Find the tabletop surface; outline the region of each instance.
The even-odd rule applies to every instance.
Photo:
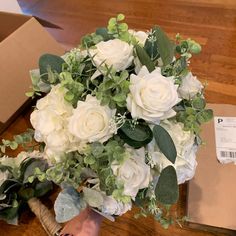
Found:
[[[178,33],[187,38],[191,38],[199,42],[202,46],[202,53],[194,57],[191,61],[191,67],[193,74],[197,75],[202,82],[207,82],[206,95],[207,102],[216,103],[221,103],[236,104],[236,0],[164,0],[112,0],[108,1],[96,0],[83,1],[73,0],[17,0],[25,13],[37,16],[50,21],[60,26],[63,30],[55,29],[48,29],[55,39],[68,47],[76,46],[80,41],[82,35],[93,32],[97,27],[106,25],[109,18],[119,13],[125,14],[129,28],[140,30],[148,30],[155,24],[160,25],[172,38]],[[213,233],[197,229],[192,229],[186,226],[181,229],[178,225],[171,226],[169,230],[164,230],[155,220],[150,217],[146,218],[134,219],[135,208],[134,210],[117,219],[115,223],[104,220],[101,227],[100,235],[105,236],[118,235],[127,236],[152,235],[163,236],[170,235],[177,236],[230,235],[226,233]],[[21,217],[19,226],[10,226],[0,221],[0,236],[46,236],[39,222],[29,210],[26,210]],[[18,119],[0,136],[6,138],[10,138],[15,134],[23,132],[26,128],[30,126],[29,117],[30,110],[18,117]],[[180,187],[180,200],[176,206],[176,210],[179,215],[184,215],[186,208],[186,196],[187,188],[185,184]],[[52,208],[56,193],[47,198],[42,199],[49,208]]]

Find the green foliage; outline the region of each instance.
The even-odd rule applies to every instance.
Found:
[[[107,30],[108,28],[108,34],[109,34],[114,38],[118,38],[124,41],[129,42],[130,42],[131,38],[131,36],[128,31],[128,25],[126,23],[120,22],[123,21],[125,18],[126,17],[122,14],[118,14],[116,18],[111,18],[108,23]]]
[[[84,187],[83,189],[83,193],[84,199],[88,204],[89,206],[97,208],[101,206],[102,206],[103,202],[103,197],[101,193],[102,192],[99,192],[95,190],[88,188]]]
[[[149,72],[152,72],[155,68],[155,66],[153,62],[146,51],[141,46],[137,45],[136,46],[136,52],[139,59],[142,65],[146,66]]]
[[[84,161],[84,157],[77,152],[72,152],[68,153],[65,153],[61,158],[61,162],[56,163],[51,167],[46,170],[46,179],[50,180],[59,185],[64,184],[71,186],[72,186],[77,189],[81,184],[82,182],[81,175],[82,171],[85,166]],[[43,179],[44,175],[45,174],[41,173],[42,177]]]
[[[187,58],[191,58],[192,56],[192,54],[197,54],[201,52],[201,48],[200,44],[191,39],[183,40],[182,39],[180,35],[177,35],[176,37],[177,41],[177,45],[176,46],[175,51],[182,56],[186,57]]]
[[[157,40],[153,32],[153,30],[149,35],[146,41],[145,42],[144,48],[147,53],[151,59],[153,61],[154,61],[160,57],[160,55],[158,49]]]
[[[19,204],[16,198],[17,198],[17,195],[15,194],[11,194],[11,198],[10,196],[8,200],[11,202],[8,202],[8,207],[3,207],[3,203],[0,203],[1,210],[0,211],[0,219],[7,221],[8,221],[12,220],[18,216]]]
[[[124,195],[124,187],[122,186],[117,186],[119,187],[112,192],[112,197],[118,201],[120,201],[124,203],[128,203],[131,202],[131,197],[126,195]]]
[[[186,76],[189,71],[188,70],[187,58],[185,57],[180,57],[171,63],[167,65],[162,67],[161,70],[162,75],[167,77],[174,76],[176,84],[181,83],[181,79]]]
[[[132,125],[130,121],[126,121],[123,125],[118,131],[119,136],[124,140],[124,142],[128,144],[132,147],[136,148],[140,148],[146,145],[152,140],[153,136],[152,132],[148,125],[145,123],[139,123],[134,126]]]
[[[31,145],[33,141],[34,134],[34,130],[32,129],[27,129],[26,131],[21,134],[13,136],[13,140],[10,140],[2,139],[2,144],[0,144],[0,151],[1,153],[5,153],[7,148],[10,148],[11,150],[15,150],[20,146],[22,146],[25,150],[32,151],[34,146]]]
[[[172,162],[174,164],[176,159],[177,153],[174,143],[171,137],[167,131],[161,126],[159,125],[155,125],[153,129],[153,134],[156,141],[157,146],[159,147],[161,152],[166,156],[168,160]]]
[[[54,205],[54,209],[56,216],[56,221],[60,223],[62,223],[66,222],[70,220],[79,214],[86,206],[86,204],[81,197],[81,196],[77,191],[77,190],[71,187],[66,187],[58,195]]]
[[[177,181],[177,177],[175,169],[173,166],[167,166],[167,167],[163,169],[160,175],[155,191],[157,201],[165,205],[171,205],[177,202],[179,194],[178,184]]]
[[[104,37],[103,39],[103,35],[101,35],[101,31],[98,31],[98,34],[92,33],[93,34],[88,34],[82,37],[81,40],[81,47],[84,49],[90,48],[97,44],[98,43],[102,41],[103,41]]]
[[[25,184],[29,182],[28,178],[31,176],[33,176],[35,172],[35,170],[40,171],[42,171],[41,172],[46,170],[48,166],[46,161],[44,160],[33,158],[28,158],[23,161],[20,166],[20,171],[21,173],[20,180]]]
[[[40,182],[35,185],[34,192],[34,196],[37,197],[41,197],[48,193],[49,192],[53,189],[53,186],[51,181],[44,180],[43,182]]]
[[[62,67],[65,62],[61,57],[55,55],[49,54],[43,54],[39,59],[39,65],[40,73],[42,81],[48,84],[55,84],[58,82],[58,78],[55,75],[56,72],[58,74],[62,72]]]
[[[125,70],[118,74],[118,73],[114,74],[113,72],[108,70],[106,75],[104,75],[103,80],[97,88],[96,93],[95,91],[97,99],[101,101],[101,105],[107,105],[112,109],[116,108],[125,107],[126,105],[126,99],[129,92],[129,82],[127,79],[129,75],[127,71]]]
[[[184,125],[184,130],[193,132],[197,135],[199,135],[201,129],[200,128],[201,125],[209,121],[213,118],[213,111],[210,109],[206,109],[205,106],[206,106],[205,99],[200,96],[202,95],[198,95],[189,101],[185,101],[187,100],[182,101],[179,107],[177,107],[177,112],[176,119],[178,122],[182,122]]]
[[[105,28],[98,28],[96,31],[96,35],[100,35],[103,39],[103,41],[107,41],[114,38],[113,37],[112,35],[108,33],[108,29],[104,27]]]
[[[75,107],[76,107],[78,100],[81,100],[81,97],[84,91],[84,86],[82,83],[78,82],[77,81],[72,79],[72,75],[68,72],[62,72],[60,75],[60,77],[61,85],[67,89],[67,91],[64,97],[65,100],[70,103]]]
[[[0,187],[0,197],[1,195],[0,204],[0,219],[8,221],[17,218],[19,211],[20,207],[31,198],[35,197],[39,197],[44,195],[52,189],[52,183],[46,180],[39,182],[35,177],[31,182],[27,180],[29,176],[34,173],[34,168],[40,168],[41,171],[45,171],[47,167],[45,160],[32,158],[28,158],[21,162],[20,166],[12,168],[5,168],[5,170],[9,171],[9,175],[8,179],[4,181]],[[0,166],[2,172],[5,166]],[[16,170],[17,174],[14,173]]]
[[[174,55],[174,44],[170,40],[163,30],[159,27],[155,26],[153,29],[153,31],[157,40],[158,52],[159,50],[160,56],[161,58],[164,66],[165,66],[171,63],[173,59]]]

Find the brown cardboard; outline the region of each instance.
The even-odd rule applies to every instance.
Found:
[[[29,70],[34,69],[38,67],[38,60],[40,56],[45,53],[50,53],[60,55],[64,54],[64,50],[60,44],[56,42],[53,38],[34,17],[17,14],[0,12],[0,129],[1,130],[5,126],[1,124],[8,124],[13,116],[27,101],[27,97],[25,96],[25,92],[29,91],[31,83],[29,74]],[[52,26],[54,25],[47,22],[48,21],[43,21],[44,25],[48,26]]]
[[[198,153],[198,164],[195,176],[189,183],[188,202],[188,211],[189,221],[194,223],[223,228],[234,230],[236,230],[236,164],[221,164],[217,161],[215,143],[214,120],[203,127],[202,138],[206,141],[206,145],[201,147]],[[213,104],[209,105],[214,111],[214,116],[223,116],[236,117],[236,106],[232,105],[218,104]],[[234,233],[228,235],[236,235],[236,231]]]

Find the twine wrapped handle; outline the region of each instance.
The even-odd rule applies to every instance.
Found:
[[[56,221],[54,216],[53,215],[44,204],[42,204],[40,200],[36,198],[32,198],[28,200],[28,204],[33,213],[36,215],[42,225],[48,236],[53,236],[58,235],[58,233],[61,229],[62,228]]]

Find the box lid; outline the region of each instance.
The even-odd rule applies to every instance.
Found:
[[[61,29],[62,28],[52,23],[40,18],[35,16],[19,14],[15,13],[3,12],[0,11],[0,42],[10,35],[12,33],[21,26],[33,17],[39,22],[42,26],[52,28],[57,28]]]
[[[5,28],[9,23],[11,30],[6,31],[8,35],[0,44],[0,69],[1,73],[0,80],[0,122],[6,124],[16,111],[27,101],[27,97],[25,96],[25,92],[29,91],[31,83],[29,72],[31,70],[38,67],[38,60],[41,55],[45,53],[50,53],[58,55],[63,55],[64,50],[60,44],[56,42],[53,38],[40,24],[36,19],[31,16],[27,16],[9,13],[0,13],[0,23],[4,18],[5,24]]]

